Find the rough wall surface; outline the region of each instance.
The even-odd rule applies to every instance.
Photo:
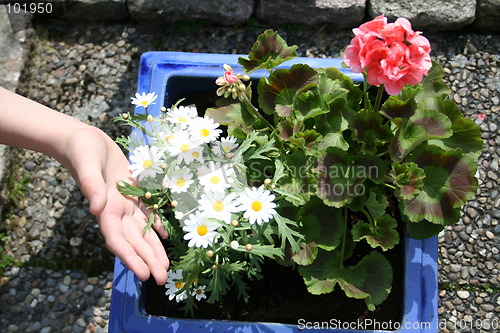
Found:
[[[462,28],[472,23],[475,17],[476,7],[476,0],[368,0],[368,7],[370,16],[375,17],[381,14],[385,14],[391,21],[399,17],[404,17],[411,21],[413,26],[418,29],[451,30]]]
[[[151,0],[128,0],[128,8],[131,16],[135,19],[139,21],[162,23],[166,23],[188,19],[206,19],[221,25],[230,25],[244,23],[253,14],[254,4],[254,0]]]
[[[350,28],[359,25],[363,19],[366,5],[365,0],[304,0],[274,0],[270,1],[262,0],[257,2],[255,13],[257,20],[264,22],[278,24],[292,23],[310,26],[323,23],[327,23],[340,28]]]

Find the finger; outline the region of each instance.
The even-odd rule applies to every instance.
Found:
[[[90,212],[95,216],[99,215],[104,209],[107,203],[107,188],[104,179],[103,179],[100,167],[97,165],[86,165],[85,167],[78,171],[78,180],[79,186],[82,192],[89,202],[90,206]]]
[[[157,258],[159,263],[166,269],[168,269],[170,263],[164,247],[162,243],[159,239],[157,235],[157,234],[152,231],[148,231],[144,236],[144,238],[152,248]]]
[[[160,236],[161,237],[164,239],[168,238],[168,233],[165,229],[162,222],[161,218],[159,216],[155,215],[154,223],[153,226],[154,230],[156,230]]]
[[[165,284],[168,276],[166,267],[168,267],[165,262],[166,254],[162,256],[158,257],[157,254],[159,251],[158,247],[162,244],[156,236],[156,241],[160,245],[155,245],[156,251],[151,245],[142,235],[142,229],[137,227],[136,228],[132,227],[133,223],[126,223],[132,226],[127,229],[127,238],[130,244],[142,260],[145,262],[158,285]],[[154,244],[154,241],[152,237],[148,235],[148,240]],[[124,219],[131,219],[128,217],[124,217]]]
[[[128,242],[124,237],[110,237],[110,239],[106,240],[106,245],[108,249],[112,252],[133,272],[134,272],[141,281],[145,281],[151,276],[151,272],[148,266],[136,252],[132,246]]]

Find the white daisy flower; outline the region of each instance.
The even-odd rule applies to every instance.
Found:
[[[157,103],[153,103],[156,99],[158,97],[154,92],[146,94],[144,91],[141,96],[139,93],[135,93],[135,98],[131,96],[132,101],[131,102],[132,104],[137,106],[138,107],[142,107],[146,108],[150,105],[152,104],[156,104]]]
[[[231,223],[231,219],[232,213],[235,213],[239,211],[236,201],[236,193],[231,193],[227,195],[223,192],[219,191],[215,192],[210,191],[202,195],[201,199],[198,200],[199,208],[209,217],[217,219],[225,222],[229,224]]]
[[[139,146],[133,150],[133,154],[130,158],[131,162],[132,162],[128,169],[132,171],[132,176],[136,177],[140,180],[147,176],[151,176],[153,177],[157,174],[162,172],[161,166],[164,162],[162,159],[162,152],[155,146],[150,146]]]
[[[187,192],[190,186],[193,182],[193,175],[188,169],[184,169],[183,171],[172,176],[166,180],[164,179],[163,185],[168,185],[164,187],[170,188],[173,193],[180,193]]]
[[[203,146],[199,146],[189,150],[187,156],[185,158],[187,164],[190,164],[191,162],[196,160],[197,161],[201,163],[204,163],[204,159],[203,154],[204,148]]]
[[[168,279],[165,285],[166,289],[167,289],[165,293],[169,298],[169,300],[173,300],[175,298],[176,302],[180,302],[185,300],[188,296],[187,290],[185,290],[178,294],[175,294],[179,291],[185,286],[185,283],[183,282],[182,269],[180,269],[174,272],[171,268],[168,272]]]
[[[199,142],[195,141],[189,134],[188,132],[182,131],[181,132],[177,132],[173,134],[173,139],[169,140],[170,146],[166,148],[170,152],[171,156],[178,156],[178,162],[180,163],[184,161],[187,164],[191,163],[194,159],[193,153],[192,149],[199,147]]]
[[[198,170],[198,178],[200,183],[205,189],[205,191],[223,191],[231,186],[234,181],[231,176],[234,174],[234,170],[227,165],[228,164],[221,165],[221,163],[217,162],[210,161],[208,165],[201,166]]]
[[[201,299],[205,299],[206,297],[205,291],[206,287],[206,285],[199,285],[198,287],[194,289],[191,293],[192,296],[195,296],[196,300],[200,301]]]
[[[182,229],[187,233],[183,236],[185,240],[189,240],[188,245],[189,247],[193,247],[193,246],[206,248],[216,242],[220,235],[216,230],[220,225],[216,222],[205,219],[203,215],[198,211],[196,213],[192,214],[185,220],[185,224]]]
[[[275,198],[275,196],[269,192],[271,191],[265,190],[261,187],[257,188],[254,187],[250,188],[245,188],[245,190],[240,196],[239,200],[240,204],[239,209],[244,212],[243,217],[248,219],[250,224],[256,223],[260,225],[264,222],[268,222],[276,213],[275,209],[276,205],[273,201]]]
[[[197,140],[202,143],[208,143],[217,139],[222,132],[219,128],[218,130],[219,124],[214,122],[214,120],[206,116],[202,118],[199,117],[192,120],[189,125],[189,129],[192,136]]]
[[[223,138],[219,141],[214,142],[212,146],[213,151],[217,156],[222,157],[226,156],[226,154],[231,152],[239,146],[236,142],[236,138],[231,136],[228,137],[224,138]]]
[[[165,119],[174,124],[179,124],[184,130],[187,126],[192,120],[198,116],[196,107],[190,106],[179,106],[169,110],[166,114]]]

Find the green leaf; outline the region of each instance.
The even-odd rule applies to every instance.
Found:
[[[423,220],[419,222],[406,222],[406,231],[411,238],[418,239],[425,239],[437,235],[444,229],[444,225],[435,224],[430,222],[426,220]]]
[[[228,127],[228,134],[232,135],[236,137],[245,138],[251,131],[253,127],[254,119],[247,111],[242,108],[240,102],[236,102],[226,99],[219,99],[216,104],[216,107],[206,109],[205,115],[211,118],[216,122],[220,124]]]
[[[281,117],[290,117],[292,113],[297,96],[309,90],[318,85],[318,75],[314,69],[307,65],[303,64],[296,64],[288,69],[283,68],[275,70],[268,78],[263,78],[258,82],[259,105],[265,113],[271,115],[276,114]]]
[[[354,131],[354,137],[357,142],[362,143],[362,149],[367,153],[376,153],[378,144],[379,145],[390,141],[392,137],[392,132],[387,124],[382,124],[383,119],[377,112],[362,110],[350,118],[351,127]]]
[[[396,133],[391,143],[390,148],[391,158],[395,161],[400,161],[406,157],[409,153],[424,142],[434,138],[445,138],[449,137],[453,134],[451,121],[447,116],[434,110],[423,110],[417,109],[416,113],[408,119],[404,120],[401,126]]]
[[[424,170],[418,167],[416,163],[410,162],[406,162],[404,163],[392,163],[392,169],[390,175],[392,178],[394,183],[397,187],[396,191],[396,195],[404,199],[411,199],[420,192],[423,185],[423,181],[425,177]]]
[[[356,266],[347,268],[344,281],[347,282],[343,285],[339,280],[339,284],[349,297],[359,298],[364,298],[366,303],[370,310],[373,310],[375,305],[381,304],[387,297],[391,290],[393,275],[391,264],[383,255],[373,250],[369,255],[365,256]],[[362,297],[365,293],[369,296]]]
[[[270,29],[259,35],[256,42],[250,52],[248,58],[241,57],[238,59],[238,63],[243,66],[243,70],[248,74],[258,69],[262,68],[271,71],[277,66],[287,60],[293,59],[297,56],[296,52],[297,46],[288,46],[284,39],[279,36],[275,31]]]
[[[276,258],[280,258],[283,259],[284,255],[283,251],[279,248],[277,248],[272,245],[262,245],[254,244],[252,250],[248,251],[245,247],[241,246],[235,250],[247,253],[261,257],[268,257],[272,259]]]
[[[281,240],[281,249],[284,250],[287,242],[290,246],[292,251],[296,253],[300,251],[300,247],[298,242],[302,239],[302,235],[298,232],[290,228],[289,225],[294,228],[297,226],[296,222],[289,219],[278,214],[274,214],[274,220],[277,222],[278,230]]]
[[[381,217],[385,215],[385,212],[388,205],[388,202],[386,196],[382,193],[380,193],[375,189],[370,192],[370,194],[368,198],[364,203],[364,205],[372,217],[376,218],[377,217]]]
[[[475,195],[477,187],[477,180],[475,176],[477,166],[476,161],[461,153],[460,149],[450,151],[446,151],[439,147],[431,145],[424,145],[408,158],[409,161],[417,164],[419,168],[424,169],[425,177],[421,191],[414,198],[401,201],[403,213],[407,216],[411,222],[418,222],[424,219],[436,224],[449,225],[457,222],[459,218],[460,209],[464,203]]]
[[[467,155],[473,159],[477,160],[484,144],[481,136],[481,132],[479,126],[469,119],[463,117],[459,108],[453,101],[445,100],[443,103],[443,113],[446,114],[451,121],[452,125],[451,127],[453,134],[451,137],[447,138],[430,140],[429,144],[437,145],[446,150],[452,150],[457,148],[461,149],[463,154]]]
[[[399,243],[399,233],[394,229],[398,226],[396,220],[386,214],[382,217],[377,217],[375,220],[373,225],[359,221],[352,227],[353,240],[358,241],[365,239],[372,248],[381,247],[385,251],[392,248]]]
[[[307,131],[300,132],[291,137],[289,141],[305,151],[306,155],[313,155],[317,152],[317,148],[321,139],[321,135],[314,130],[305,130]]]
[[[117,187],[121,194],[129,196],[134,196],[139,197],[144,196],[147,191],[147,190],[132,185],[123,181],[118,181],[117,183]]]
[[[335,279],[320,280],[313,277],[308,277],[310,278],[304,278],[304,281],[309,292],[314,295],[319,295],[332,292],[334,290],[336,283],[337,285],[337,280]]]
[[[310,242],[308,243],[301,243],[299,244],[301,251],[297,252],[292,255],[292,260],[299,265],[309,265],[315,260],[318,253],[318,249],[315,243],[314,242]]]
[[[335,208],[324,205],[322,201],[317,197],[313,197],[301,210],[301,215],[304,215],[302,219],[304,237],[306,242],[313,242],[320,248],[327,251],[331,251],[335,249],[340,245],[343,238],[343,233],[346,228],[345,220],[340,209]]]
[[[332,103],[330,111],[328,114],[320,116],[316,118],[316,130],[324,136],[319,145],[319,149],[324,150],[330,147],[338,148],[347,152],[349,145],[344,136],[344,131],[349,130],[349,120],[354,113],[348,109],[343,110],[341,106],[347,104],[340,99],[339,99]]]
[[[317,168],[320,175],[317,185],[317,194],[327,205],[339,208],[351,202],[355,196],[359,196],[365,194],[365,189],[364,180],[369,179],[376,183],[380,183],[384,180],[385,174],[385,164],[381,159],[375,156],[361,154],[353,156],[336,148],[328,148],[325,154],[319,159]]]

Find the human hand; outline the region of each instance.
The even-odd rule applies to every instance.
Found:
[[[107,248],[123,261],[126,266],[131,270],[144,282],[152,274],[157,284],[165,284],[167,280],[167,272],[169,265],[169,261],[162,244],[156,233],[151,229],[143,235],[143,230],[150,212],[142,202],[136,198],[126,197],[119,192],[116,185],[117,181],[124,180],[132,183],[134,182],[128,169],[129,163],[118,146],[102,131],[94,127],[86,126],[74,131],[65,145],[65,157],[63,163],[78,183],[82,192],[90,204],[90,212],[97,217],[100,229],[105,239]],[[153,227],[163,239],[168,236],[161,223],[160,219],[156,217]]]

